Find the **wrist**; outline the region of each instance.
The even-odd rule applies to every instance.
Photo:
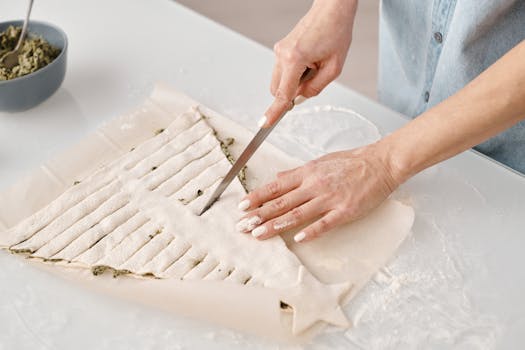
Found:
[[[398,186],[405,182],[417,172],[413,168],[409,159],[409,157],[398,144],[397,140],[390,135],[378,141],[374,144],[377,150],[377,154],[380,160],[391,177],[393,182]]]

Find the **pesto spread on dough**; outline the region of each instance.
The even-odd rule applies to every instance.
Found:
[[[3,81],[17,78],[39,70],[49,64],[60,54],[61,50],[50,45],[47,41],[40,37],[33,35],[27,35],[20,49],[18,59],[18,64],[11,69],[6,67],[0,61],[0,81]],[[0,58],[15,48],[19,37],[22,31],[21,27],[10,26],[0,34]]]
[[[218,132],[212,128],[214,136],[216,137],[220,144],[221,149],[224,154],[230,163],[233,164],[235,163],[235,159],[228,148],[236,142],[234,138],[229,137],[223,140],[218,136]],[[244,166],[240,171],[238,175],[239,180],[246,193],[248,193],[248,190],[246,174],[247,166]],[[202,114],[202,119],[205,120],[209,118]]]
[[[229,146],[233,145],[236,139],[232,138],[228,138],[224,140],[222,140],[218,138],[222,150],[226,157],[230,162],[232,164],[236,163],[234,158],[231,154],[229,150]],[[247,168],[245,165],[241,170],[238,175],[238,178],[241,184],[247,193],[248,193],[246,174],[246,170]]]

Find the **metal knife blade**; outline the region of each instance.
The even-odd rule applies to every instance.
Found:
[[[284,112],[274,124],[268,127],[260,129],[242,153],[236,162],[235,162],[230,170],[223,179],[199,214],[199,216],[208,210],[218,199],[225,190],[246,164],[251,157],[271,132],[277,124],[284,116],[285,114],[295,106],[296,99],[292,103],[291,108]],[[311,68],[307,68],[301,77],[301,82],[311,79],[317,71]]]
[[[216,189],[213,194],[210,198],[206,205],[200,213],[199,216],[209,209],[213,204],[220,196],[241,170],[245,166],[247,162],[266,138],[273,129],[274,125],[267,128],[261,128],[254,137],[243,152],[239,158],[235,163]]]

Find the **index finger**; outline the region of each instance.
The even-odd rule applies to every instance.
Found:
[[[269,201],[279,197],[297,188],[301,183],[301,179],[297,176],[292,174],[288,176],[284,176],[273,181],[260,188],[256,189],[250,193],[243,199],[239,205],[239,210],[248,211],[256,209],[261,205]]]
[[[266,121],[258,126],[262,127],[267,127],[272,125],[287,111],[292,107],[292,101],[296,96],[300,82],[301,76],[307,67],[305,65],[295,64],[280,67],[283,69],[279,85],[276,92],[274,101],[265,113]]]

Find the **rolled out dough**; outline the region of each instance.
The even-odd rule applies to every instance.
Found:
[[[46,182],[41,173],[46,174],[48,181],[60,184],[37,209],[14,222],[0,215],[0,222],[8,222],[8,229],[0,233],[0,246],[14,252],[60,266],[91,269],[95,274],[113,270],[114,275],[125,274],[139,278],[177,279],[183,281],[211,281],[246,285],[247,294],[255,288],[271,289],[293,310],[292,333],[298,334],[321,322],[348,327],[348,322],[341,308],[387,260],[409,232],[413,219],[413,210],[391,199],[368,217],[311,243],[298,245],[278,237],[262,242],[236,231],[235,226],[238,215],[236,205],[245,192],[239,181],[234,181],[217,203],[201,217],[196,216],[231,165],[223,153],[214,128],[222,135],[224,129],[236,135],[236,145],[231,149],[234,154],[248,141],[249,135],[237,125],[178,93],[160,86],[140,109],[102,128],[95,137],[105,141],[114,154],[110,159],[92,163],[87,161],[94,156],[86,146],[68,154],[83,158],[80,152],[86,152],[85,162],[72,171],[56,160],[42,166],[44,170],[1,195],[20,206],[32,199],[16,197],[22,187]],[[296,165],[296,161],[267,145],[250,164],[252,185],[259,185],[277,170]],[[273,168],[264,167],[262,158],[271,156]],[[152,123],[145,133],[140,123]],[[206,283],[200,283],[198,288],[206,288]],[[275,310],[285,315],[287,310]],[[39,205],[28,203],[31,208]]]

